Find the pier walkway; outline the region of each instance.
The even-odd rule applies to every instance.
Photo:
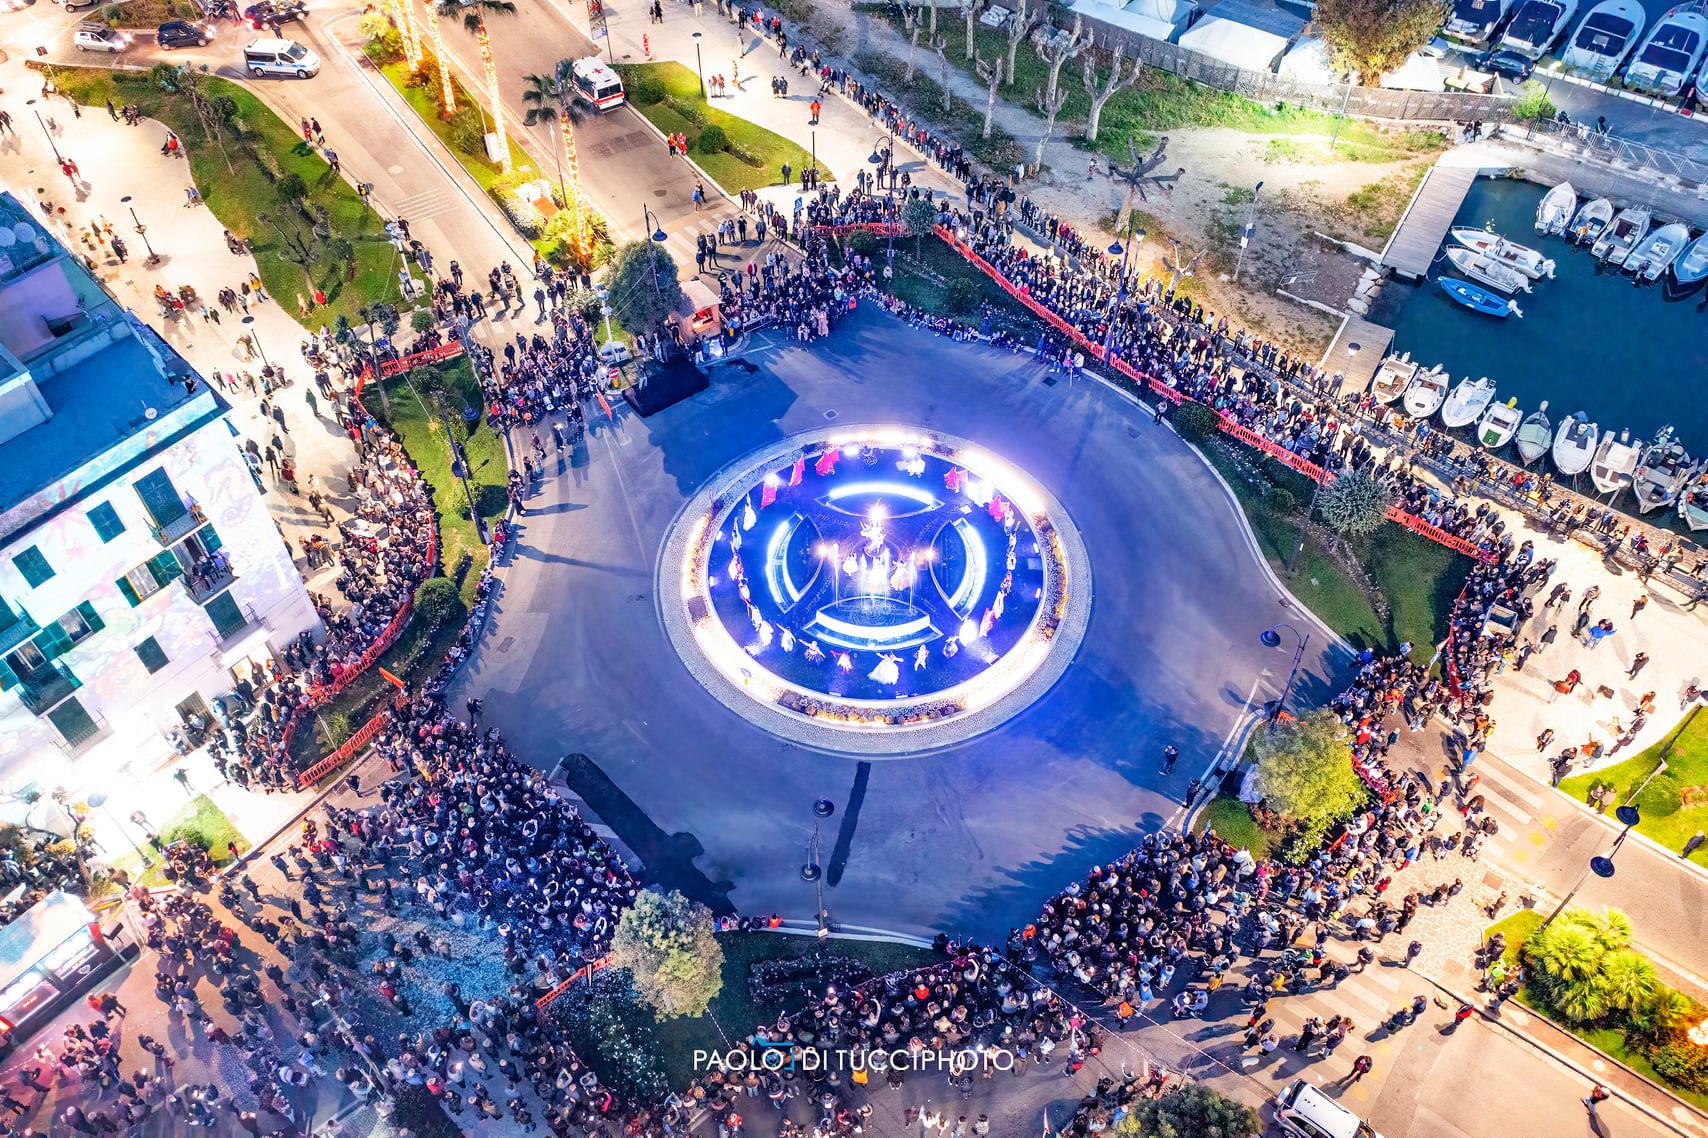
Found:
[[[1425,278],[1431,264],[1479,171],[1475,165],[1437,164],[1428,173],[1384,251],[1381,264],[1397,275],[1412,280]]]

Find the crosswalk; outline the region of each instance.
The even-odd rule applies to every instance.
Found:
[[[449,192],[440,188],[405,196],[391,203],[392,214],[406,219],[414,226],[457,208]]]

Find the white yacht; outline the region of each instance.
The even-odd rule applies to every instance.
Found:
[[[1577,9],[1577,0],[1523,0],[1510,21],[1499,43],[1499,50],[1511,52],[1532,60],[1539,59],[1553,42],[1566,30]]]
[[[1538,233],[1555,236],[1564,234],[1577,210],[1578,197],[1575,188],[1567,181],[1551,188],[1538,205],[1535,228]]]
[[[1599,431],[1598,424],[1588,421],[1586,413],[1579,411],[1568,417],[1561,423],[1555,435],[1552,450],[1552,455],[1555,466],[1562,474],[1577,475],[1589,467],[1596,448]]]
[[[1549,449],[1553,433],[1550,418],[1546,415],[1547,401],[1543,401],[1537,410],[1526,417],[1521,424],[1515,437],[1515,444],[1522,462],[1525,466],[1534,461]]]
[[[1616,494],[1630,487],[1633,481],[1633,473],[1640,460],[1640,450],[1629,442],[1629,430],[1622,430],[1616,439],[1613,431],[1609,430],[1603,436],[1595,454],[1591,467],[1591,477],[1598,491],[1604,494]]]
[[[1648,93],[1668,97],[1677,94],[1699,67],[1708,44],[1708,15],[1704,14],[1704,0],[1694,0],[1671,8],[1652,28],[1637,48],[1626,70],[1626,83]]]
[[[1624,263],[1624,269],[1640,279],[1656,280],[1691,241],[1688,225],[1674,222],[1651,231],[1633,250]]]
[[[1621,211],[1601,233],[1592,247],[1592,255],[1615,265],[1620,265],[1647,233],[1651,222],[1650,211],[1641,207],[1632,207]]]
[[[1522,419],[1522,413],[1516,407],[1516,397],[1503,404],[1491,404],[1485,411],[1478,425],[1477,433],[1480,444],[1488,450],[1499,450],[1510,442]]]
[[[1404,392],[1403,405],[1408,413],[1418,419],[1427,419],[1441,407],[1447,391],[1449,378],[1446,372],[1437,367],[1416,374]]]
[[[1444,36],[1450,40],[1473,46],[1480,46],[1488,43],[1496,27],[1504,20],[1511,6],[1511,0],[1453,0],[1450,15],[1443,29]]]
[[[1445,256],[1460,273],[1502,292],[1531,291],[1531,281],[1523,273],[1467,248],[1448,248]]]
[[[1396,356],[1388,356],[1382,360],[1371,383],[1371,395],[1378,403],[1387,404],[1397,399],[1418,372],[1419,364],[1411,359],[1409,352]]]
[[[1698,468],[1681,444],[1675,441],[1671,426],[1662,429],[1643,454],[1641,463],[1634,472],[1634,490],[1642,514],[1672,504]]]
[[[1601,0],[1588,13],[1571,36],[1561,56],[1562,64],[1569,71],[1593,78],[1608,79],[1617,71],[1634,47],[1647,18],[1642,5],[1635,0]]]

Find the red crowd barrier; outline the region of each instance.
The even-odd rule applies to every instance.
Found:
[[[464,349],[459,341],[453,340],[446,343],[392,360],[383,361],[380,368],[380,378],[388,378],[419,365],[442,362],[463,355]],[[371,367],[365,367],[356,377],[354,393],[359,401],[367,383],[374,379]]]
[[[305,788],[310,787],[326,775],[337,769],[370,743],[391,719],[390,712],[382,709],[358,730],[336,750],[306,770],[299,777],[299,786]]]
[[[894,237],[906,235],[906,226],[898,222],[864,222],[827,225],[816,225],[809,227],[815,232],[830,236],[839,236],[852,233],[868,233],[878,236]]]
[[[598,971],[608,966],[608,957],[602,956],[583,966],[545,995],[535,1001],[536,1013],[543,1012],[548,1006],[566,992],[574,984],[583,978],[590,979]]]
[[[1001,273],[945,227],[939,225],[934,230],[942,240],[1042,320],[1065,335],[1097,360],[1104,360],[1103,345],[1091,341],[1084,333],[1012,283]],[[1218,411],[1219,429],[1316,481],[1322,481],[1325,473],[1321,468],[1282,446],[1233,421]],[[1390,519],[1410,530],[1455,551],[1485,563],[1494,560],[1493,553],[1402,510],[1397,506],[1391,506],[1388,513]],[[1191,397],[1116,357],[1105,364],[1151,393],[1175,402],[1188,402]]]

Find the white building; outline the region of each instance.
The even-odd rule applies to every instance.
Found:
[[[274,647],[318,623],[305,587],[240,450],[226,402],[156,333],[121,305],[9,195],[0,195],[0,780],[14,788],[101,787],[118,800],[126,775],[144,775],[174,756],[167,735],[191,713],[201,714]]]

